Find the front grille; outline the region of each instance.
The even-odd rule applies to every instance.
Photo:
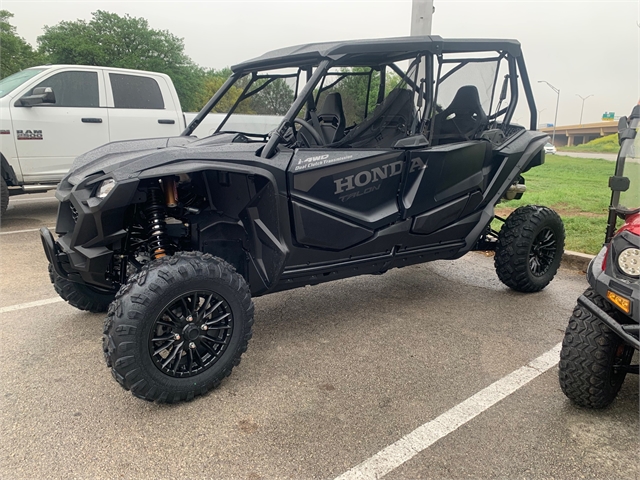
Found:
[[[78,215],[78,213],[74,206],[70,203],[69,202],[69,206],[71,211],[71,215],[74,222],[75,223],[77,223]]]

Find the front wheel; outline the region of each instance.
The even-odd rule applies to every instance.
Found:
[[[192,399],[216,387],[238,365],[252,335],[253,307],[249,288],[243,277],[235,272],[233,267],[221,259],[197,252],[181,252],[152,261],[121,288],[109,310],[104,326],[103,347],[106,361],[115,379],[135,396],[144,400],[171,403]]]
[[[536,206],[524,206],[517,209],[510,214],[499,233],[495,254],[495,266],[498,277],[507,286],[517,291],[524,292],[537,292],[546,287],[551,281],[559,268],[564,250],[565,231],[562,221],[556,212],[546,207]]]
[[[103,313],[107,311],[110,303],[112,302],[115,296],[115,291],[102,290],[78,283],[70,281],[62,277],[55,272],[51,264],[49,264],[48,269],[50,280],[59,296],[71,305],[76,308],[94,313]]]
[[[559,381],[562,390],[571,401],[580,406],[597,409],[606,407],[615,399],[623,383],[626,371],[615,367],[630,364],[634,351],[633,347],[627,345],[599,319],[578,303],[575,308],[566,330],[560,355],[559,372]],[[602,297],[589,288],[584,295],[600,308],[612,316],[618,315],[617,311]]]

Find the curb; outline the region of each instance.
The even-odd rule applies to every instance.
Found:
[[[562,259],[561,267],[582,271],[586,272],[589,264],[595,256],[578,252],[565,250]]]

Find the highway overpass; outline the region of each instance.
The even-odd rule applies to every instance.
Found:
[[[618,122],[614,121],[606,121],[602,122],[592,123],[587,124],[560,126],[556,127],[555,142],[555,146],[573,146],[585,143],[596,138],[612,134],[617,133]],[[548,133],[551,138],[553,131],[553,127],[545,127],[538,130]]]

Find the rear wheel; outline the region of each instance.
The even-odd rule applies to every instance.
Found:
[[[523,206],[511,213],[499,233],[495,255],[495,266],[497,274],[501,281],[510,288],[522,292],[537,292],[546,287],[551,281],[559,268],[564,250],[565,231],[562,221],[556,212],[546,207],[536,206]]]
[[[107,311],[110,304],[115,297],[115,292],[93,288],[86,285],[70,281],[62,277],[55,272],[51,264],[49,264],[48,268],[50,280],[59,296],[76,308],[95,313],[102,313]]]
[[[579,304],[574,310],[565,333],[560,356],[559,371],[559,380],[562,390],[569,399],[578,405],[590,408],[605,408],[616,398],[627,372],[615,367],[630,364],[634,351],[633,347],[627,345],[600,320]],[[597,306],[612,316],[618,315],[617,310],[593,290],[589,289],[583,294]]]
[[[7,184],[4,178],[0,178],[0,216],[5,214],[9,203],[9,192]]]
[[[172,403],[191,399],[216,387],[238,365],[252,335],[253,306],[248,285],[232,266],[219,258],[197,252],[181,252],[150,262],[119,291],[104,324],[103,347],[106,361],[115,379],[135,396],[145,400]]]

